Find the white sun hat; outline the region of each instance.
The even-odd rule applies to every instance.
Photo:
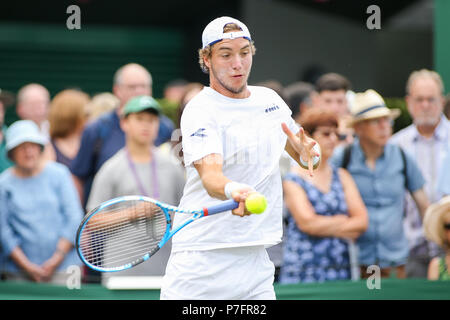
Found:
[[[29,142],[37,144],[44,148],[48,141],[46,137],[40,132],[38,127],[33,121],[29,120],[20,120],[13,123],[7,130],[5,135],[6,141],[6,150],[9,158],[10,156],[10,151],[20,145],[26,142]]]

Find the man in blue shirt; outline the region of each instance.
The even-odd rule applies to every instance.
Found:
[[[123,131],[120,126],[120,117],[123,107],[129,99],[136,96],[143,95],[152,95],[152,78],[150,73],[142,66],[134,63],[130,63],[118,69],[114,76],[113,91],[114,95],[120,100],[120,106],[116,109],[101,116],[95,121],[86,126],[82,135],[80,147],[77,155],[73,161],[71,167],[71,171],[75,178],[76,185],[85,206],[90,192],[92,182],[94,177],[104,162],[112,156],[125,145],[125,136]],[[157,139],[154,144],[157,146],[170,139],[174,126],[172,121],[161,114],[160,121],[160,126]]]
[[[351,125],[354,129],[357,137],[349,147],[337,149],[332,160],[336,166],[345,166],[354,178],[369,214],[369,226],[366,232],[357,239],[357,243],[359,250],[359,261],[362,277],[368,277],[367,267],[371,265],[378,265],[381,270],[381,276],[389,276],[394,267],[398,278],[405,277],[405,265],[408,255],[408,243],[403,229],[404,195],[405,189],[410,191],[423,215],[428,205],[428,201],[423,189],[424,179],[414,160],[407,155],[397,146],[387,143],[392,133],[392,121],[400,114],[399,110],[391,110],[386,107],[383,98],[372,89],[365,92],[356,94],[352,110],[352,118]]]

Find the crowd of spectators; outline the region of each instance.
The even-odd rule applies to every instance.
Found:
[[[424,70],[413,71],[405,83],[406,110],[390,108],[381,94],[370,88],[361,92],[353,92],[351,83],[345,76],[335,73],[324,73],[315,83],[297,82],[285,86],[273,81],[259,83],[276,90],[292,110],[292,116],[321,147],[322,161],[312,178],[293,161],[282,159],[285,231],[282,243],[270,252],[277,268],[275,280],[281,283],[319,282],[369,277],[368,266],[379,266],[382,277],[448,279],[450,236],[448,196],[450,192],[450,125],[448,117],[449,104],[441,78],[435,71]],[[142,65],[131,63],[120,67],[113,76],[112,90],[92,96],[78,89],[65,89],[52,96],[43,85],[35,83],[24,85],[16,94],[0,89],[0,270],[2,279],[62,283],[68,278],[65,270],[72,265],[83,267],[74,249],[75,232],[84,214],[104,201],[121,195],[140,194],[177,206],[185,183],[183,156],[179,126],[183,110],[190,99],[203,89],[203,84],[176,79],[165,86],[163,98],[154,99],[152,74]],[[163,275],[170,245],[160,252],[158,258],[130,271],[124,275]],[[413,121],[408,127],[394,133],[392,125],[401,112],[409,113]],[[19,120],[7,127],[4,123],[5,109],[14,107]],[[102,277],[84,267],[83,280],[97,282]]]

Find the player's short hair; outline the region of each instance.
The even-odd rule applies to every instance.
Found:
[[[349,80],[345,77],[339,74],[335,73],[328,73],[323,75],[317,80],[317,81],[315,85],[316,86],[316,90],[319,94],[323,91],[334,91],[343,90],[346,92],[351,89],[351,84]]]
[[[413,83],[420,78],[428,78],[433,80],[437,84],[439,89],[442,94],[444,94],[444,85],[441,76],[436,72],[431,70],[425,69],[420,69],[422,70],[417,70],[412,72],[409,77],[406,84],[406,94],[409,95],[410,93],[410,89]]]
[[[336,114],[332,111],[328,109],[321,107],[312,107],[307,109],[302,113],[299,121],[301,125],[305,131],[308,135],[312,135],[317,128],[321,126],[329,126],[333,127],[338,128],[338,118]]]
[[[204,47],[198,50],[199,60],[199,64],[202,71],[207,74],[209,73],[209,69],[204,62],[204,57],[211,57],[212,50],[212,46],[215,44]],[[235,31],[242,30],[237,24],[233,23],[229,23],[224,26],[223,31],[225,33]],[[254,55],[256,51],[253,41],[250,41],[251,45],[252,54]]]

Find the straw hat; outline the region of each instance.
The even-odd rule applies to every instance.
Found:
[[[349,123],[349,126],[352,126],[356,123],[365,120],[383,117],[388,116],[394,119],[398,117],[401,113],[400,109],[389,109],[386,105],[382,97],[375,90],[370,89],[362,93],[356,93],[354,96],[351,108],[351,112],[352,118]]]
[[[425,214],[423,223],[424,233],[427,238],[432,241],[436,243],[442,247],[450,245],[447,241],[446,232],[444,228],[444,219],[446,215],[450,215],[450,194],[441,199],[440,201],[429,206]]]

